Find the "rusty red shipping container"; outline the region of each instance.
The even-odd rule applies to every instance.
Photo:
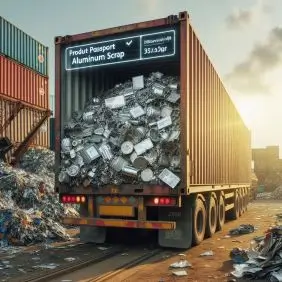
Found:
[[[40,75],[40,74],[18,63],[17,62],[2,55],[0,55],[0,94],[8,96],[16,99],[22,101],[47,109],[49,108],[48,78],[48,77]]]
[[[0,97],[0,137],[8,137],[14,145],[16,147],[22,143],[35,125],[36,125],[44,112],[44,108],[37,108],[31,105],[30,107],[23,107],[7,125],[8,119],[12,114],[17,104],[17,100],[13,100],[4,96]],[[37,133],[32,143],[32,146],[38,146],[42,147],[49,148],[50,144],[49,137],[50,134],[49,129],[49,120],[48,118],[44,124]]]

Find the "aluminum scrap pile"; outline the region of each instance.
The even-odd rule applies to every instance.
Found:
[[[130,183],[131,184],[143,182],[148,183],[164,183],[174,189],[179,183],[180,161],[180,106],[179,81],[177,77],[169,77],[157,72],[146,78],[142,76],[133,77],[131,81],[119,85],[99,96],[104,99],[96,97],[86,104],[83,112],[73,112],[71,120],[65,125],[65,136],[61,141],[62,154],[62,165],[59,177],[60,183],[66,183],[70,186],[82,185],[87,186],[91,184],[98,185]]]
[[[252,242],[252,248],[246,252],[238,249],[234,249],[230,254],[231,258],[237,263],[233,265],[235,270],[230,273],[237,278],[241,278],[253,280],[268,281],[282,281],[282,226],[277,226],[272,228],[267,232],[265,236],[256,238]],[[240,254],[243,257],[239,258]],[[241,261],[241,263],[237,262]]]
[[[280,186],[276,188],[272,193],[272,197],[273,199],[277,199],[282,200],[282,186]]]
[[[20,167],[26,171],[33,173],[35,173],[41,176],[45,175],[46,176],[54,178],[55,155],[53,151],[43,148],[30,148],[24,155],[21,160],[20,163]]]
[[[15,169],[9,166],[4,163],[0,163],[0,245],[14,244],[25,245],[39,242],[43,242],[48,239],[56,239],[66,240],[70,239],[64,227],[60,223],[61,219],[64,215],[71,216],[78,216],[77,212],[73,209],[69,207],[65,207],[59,203],[58,198],[53,192],[54,188],[51,182],[42,186],[43,180],[39,175],[28,173],[21,169]]]

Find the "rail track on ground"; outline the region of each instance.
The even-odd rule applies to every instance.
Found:
[[[89,273],[87,280],[89,282],[93,282],[112,281],[113,278],[118,275],[122,275],[126,272],[135,267],[147,262],[155,257],[162,256],[162,254],[176,254],[174,252],[159,248],[155,248],[149,249],[137,247],[132,247],[128,250],[128,246],[115,246],[104,251],[100,254],[97,254],[90,258],[83,260],[78,260],[71,262],[66,265],[52,269],[45,270],[19,278],[8,280],[12,282],[40,282],[61,281],[65,280],[74,281],[79,281],[75,276],[80,272],[91,268],[94,270],[99,268],[101,263],[108,265],[107,269],[102,273]],[[112,263],[113,261],[118,262],[118,266]],[[132,277],[131,273],[126,277]],[[68,279],[63,278],[68,276]]]
[[[50,270],[44,270],[39,273],[38,273],[24,277],[13,279],[10,281],[17,282],[48,282],[52,280],[60,277],[64,275],[69,274],[76,271],[84,268],[90,265],[94,265],[100,262],[108,259],[116,255],[120,254],[124,252],[124,247],[114,247],[112,248],[104,251],[103,253],[96,255],[89,259],[81,260],[77,260],[73,262],[72,262],[67,265]]]

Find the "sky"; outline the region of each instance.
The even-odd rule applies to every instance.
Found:
[[[252,147],[263,147],[271,145],[279,145],[282,151],[282,125],[282,116],[282,0],[276,0],[121,0],[0,0],[0,15],[17,26],[49,48],[49,60],[50,94],[54,94],[54,37],[85,32],[164,17],[184,11],[188,11],[193,26],[211,60],[227,89],[231,97],[252,133]]]

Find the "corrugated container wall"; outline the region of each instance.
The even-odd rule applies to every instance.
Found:
[[[190,156],[191,174],[190,183],[195,184],[230,184],[249,183],[251,175],[251,144],[250,133],[239,114],[214,67],[194,31],[191,25],[189,25],[188,33],[189,43],[188,67],[189,81],[189,90],[187,102],[190,122],[188,123]]]
[[[101,97],[104,91],[128,80],[134,76],[158,71],[168,75],[180,75],[181,113],[181,127],[183,131],[181,139],[183,168],[188,167],[190,173],[184,181],[186,185],[250,184],[251,160],[250,133],[225,89],[216,71],[204,50],[187,18],[174,24],[168,23],[168,18],[157,20],[100,31],[81,34],[68,37],[68,44],[63,40],[56,45],[56,131],[55,135],[63,137],[63,126],[70,118],[73,111],[81,111],[88,100],[94,96]],[[142,64],[137,62],[111,67],[99,67],[68,71],[65,66],[65,54],[66,48],[77,45],[107,40],[113,37],[123,37],[158,31],[172,27],[178,33],[176,53],[173,59],[152,60]],[[56,139],[56,146],[57,162],[60,162],[60,140]],[[123,30],[128,32],[122,33]],[[182,175],[186,175],[185,171]]]
[[[39,73],[45,76],[49,75],[48,74],[48,47],[46,47],[18,28],[0,16],[0,54],[3,54],[21,63]]]
[[[48,78],[37,73],[17,63],[13,60],[3,57],[5,56],[0,55],[0,93],[13,98],[47,109],[49,108],[48,82]]]
[[[8,126],[5,126],[3,132],[0,132],[0,137],[4,136],[9,138],[15,145],[20,144],[30,132],[34,125],[36,125],[40,118],[43,112],[38,110],[27,107],[20,111]],[[35,138],[32,143],[33,146],[49,147],[50,142],[49,131],[50,133],[49,126],[49,118],[38,132]],[[2,128],[5,123],[8,119],[12,112],[15,106],[15,102],[10,101],[0,96],[0,124]]]

